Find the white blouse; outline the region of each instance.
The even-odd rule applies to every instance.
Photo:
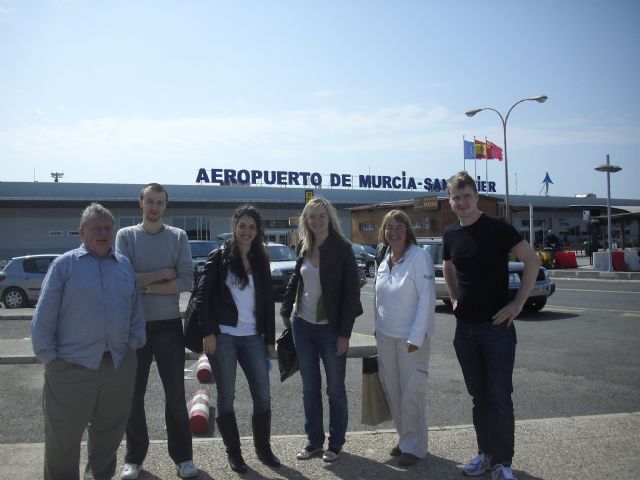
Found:
[[[240,289],[238,283],[237,278],[229,271],[225,280],[226,285],[230,290],[235,304],[238,311],[238,322],[236,326],[220,325],[220,329],[221,333],[236,336],[248,336],[257,334],[255,310],[255,289],[253,275],[248,274],[248,284],[244,289]]]
[[[384,260],[378,267],[376,279],[374,299],[375,305],[375,330],[390,337],[407,339],[407,342],[420,347],[424,340],[425,336],[432,337],[435,333],[435,285],[434,268],[430,255],[416,245],[409,245],[405,251],[404,255],[394,267],[390,268],[388,261],[391,250],[389,247]]]

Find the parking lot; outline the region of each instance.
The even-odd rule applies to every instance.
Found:
[[[637,347],[640,339],[640,281],[563,280],[556,280],[558,290],[544,310],[534,314],[522,314],[517,321],[518,346],[514,378],[514,401],[517,419],[536,419],[640,411],[640,352]],[[429,416],[432,427],[470,424],[470,403],[451,344],[454,330],[454,318],[447,308],[439,302],[437,309],[437,334],[433,340],[430,370]],[[43,442],[43,430],[40,399],[42,382],[42,366],[38,364],[24,365],[2,364],[3,394],[0,399],[0,443]],[[303,434],[301,387],[299,374],[281,384],[274,367],[271,376],[274,417],[273,428],[275,434]],[[28,320],[2,320],[0,324],[0,347],[2,356],[30,351],[29,324]],[[349,431],[373,430],[359,422],[360,409],[361,363],[358,359],[349,359],[347,385],[350,404]],[[147,399],[151,437],[157,440],[165,439],[163,420],[163,393],[156,374],[150,380]],[[362,302],[366,313],[356,321],[354,343],[373,344],[372,287],[370,283],[362,289]],[[244,377],[240,374],[236,401],[241,433],[249,436],[251,403]],[[193,369],[195,361],[188,361],[185,366],[188,397],[198,386]],[[19,412],[28,412],[28,418],[16,412],[19,405]],[[392,428],[390,422],[379,427]],[[208,386],[213,394],[216,387]],[[10,311],[2,309],[3,316]]]

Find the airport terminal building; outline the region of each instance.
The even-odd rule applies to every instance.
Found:
[[[308,188],[280,185],[266,186],[202,183],[193,185],[166,185],[170,197],[164,221],[187,231],[189,238],[207,240],[229,231],[231,214],[240,204],[251,203],[261,211],[269,240],[290,245],[294,240],[295,222],[291,221],[299,215],[309,195],[326,197],[336,208],[345,234],[356,242],[375,243],[375,233],[379,227],[382,211],[400,207],[408,209],[418,236],[439,236],[446,225],[454,220],[446,199],[446,190],[435,188],[430,191],[391,189],[371,185],[367,188],[332,188],[323,186]],[[139,223],[142,215],[137,201],[142,184],[0,182],[0,260],[22,255],[44,253],[61,253],[79,245],[78,227],[81,211],[92,202],[99,202],[112,211],[118,228]],[[542,242],[547,229],[551,228],[571,243],[587,240],[596,222],[602,241],[606,236],[606,199],[541,196],[510,196],[513,223],[528,240],[529,236],[529,204],[533,210],[535,242]],[[638,246],[640,200],[614,198],[611,203],[614,208],[614,241],[620,246]],[[504,211],[503,196],[493,193],[482,196],[481,207],[489,214],[502,215]]]

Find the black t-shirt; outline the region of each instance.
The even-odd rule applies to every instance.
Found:
[[[483,213],[474,224],[462,226],[458,223],[450,225],[446,228],[443,237],[443,260],[452,261],[456,269],[458,307],[455,312],[456,318],[465,322],[477,322],[492,321],[491,317],[509,303],[508,262],[510,250],[523,239],[514,227],[502,220],[490,217]]]

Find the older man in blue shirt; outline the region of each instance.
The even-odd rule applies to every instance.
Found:
[[[83,211],[79,232],[83,245],[58,257],[52,264],[45,278],[31,326],[33,348],[36,355],[45,365],[43,396],[45,435],[44,479],[79,479],[80,444],[84,430],[88,431],[88,460],[84,478],[111,479],[115,473],[117,448],[122,439],[130,409],[136,369],[136,350],[145,344],[145,324],[143,311],[136,285],[135,273],[127,258],[113,251],[114,219],[111,213],[100,204],[93,203]]]

